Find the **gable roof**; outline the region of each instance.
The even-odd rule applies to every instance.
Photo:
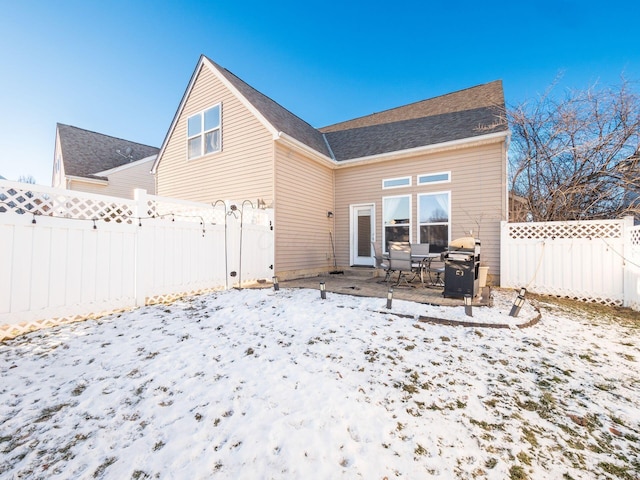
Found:
[[[109,170],[157,154],[160,149],[157,148],[75,127],[58,123],[57,130],[59,136],[65,175],[97,179],[106,179],[95,174]]]
[[[292,137],[322,154],[330,156],[329,150],[321,132],[268,97],[249,85],[231,72],[205,57],[238,91],[247,101],[259,111],[262,115],[274,128],[278,132],[282,132]]]
[[[504,97],[502,84],[500,80],[365,116],[317,129],[312,126],[207,57],[201,55],[152,170],[155,172],[183,107],[194,85],[200,69],[206,65],[258,117],[275,138],[283,134],[327,158],[338,162],[439,144],[447,142],[503,132],[508,135],[508,127],[504,114]]]
[[[504,100],[502,83],[500,80],[399,107],[325,127],[319,130],[325,134],[337,161],[365,157],[442,143],[494,133],[509,131],[504,115]]]

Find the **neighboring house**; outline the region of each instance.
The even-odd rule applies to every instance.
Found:
[[[203,55],[197,64],[154,165],[158,195],[204,202],[219,200],[249,201],[274,208],[275,273],[285,279],[354,266],[373,266],[372,242],[385,251],[390,239],[432,244],[432,251],[443,251],[452,239],[472,235],[482,240],[481,260],[494,275],[499,273],[500,221],[507,219],[507,151],[509,132],[504,116],[504,97],[500,80],[322,128],[318,130]]]
[[[638,181],[640,168],[640,148],[630,156],[622,162],[622,169],[621,167],[622,179],[625,186],[622,201],[624,206],[629,210],[629,214],[632,214],[636,225],[640,223],[640,182]]]
[[[514,223],[524,222],[531,221],[531,212],[528,206],[528,202],[526,198],[516,194],[513,191],[509,191],[509,214],[508,221]]]
[[[148,146],[71,126],[57,123],[52,182],[53,187],[127,198],[133,198],[133,189],[138,188],[145,189],[148,193],[155,194],[155,178],[150,172],[159,150],[155,147]]]

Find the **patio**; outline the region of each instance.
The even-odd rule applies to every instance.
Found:
[[[312,288],[319,289],[320,282],[324,282],[327,292],[369,297],[387,298],[388,285],[384,280],[384,276],[378,276],[376,270],[369,268],[352,268],[343,270],[344,273],[335,274],[329,273],[317,276],[291,280],[279,281],[282,288]],[[423,287],[418,279],[409,286],[394,286],[393,298],[395,299],[411,301],[424,304],[450,306],[463,306],[463,298],[446,298],[442,296],[443,287]],[[473,306],[487,305],[486,299],[480,294],[473,299]]]

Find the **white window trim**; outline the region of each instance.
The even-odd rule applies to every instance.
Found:
[[[444,171],[441,172],[428,173],[417,175],[416,180],[417,185],[432,185],[446,183],[451,183],[451,171]],[[436,175],[447,175],[447,180],[427,181],[420,181],[420,177],[430,176],[434,176]]]
[[[387,196],[382,197],[382,240],[381,249],[384,253],[388,253],[388,250],[385,250],[386,244],[386,232],[385,211],[385,200],[393,198],[409,198],[409,210],[408,214],[409,222],[408,226],[409,228],[409,241],[411,241],[412,235],[412,228],[413,224],[412,217],[412,195],[410,194],[403,195]]]
[[[400,177],[383,179],[382,182],[382,189],[384,190],[389,189],[404,188],[411,187],[412,185],[412,178],[411,176],[408,176],[404,177]],[[397,181],[400,180],[406,180],[409,182],[405,185],[385,186],[385,182]]]
[[[421,225],[447,225],[447,245],[451,242],[452,214],[451,209],[452,201],[452,197],[451,190],[445,190],[447,191],[427,192],[417,194],[417,242],[421,244]],[[421,215],[420,214],[420,204],[421,206],[420,197],[425,196],[439,195],[440,194],[448,194],[448,212],[449,218],[448,222],[434,222],[424,223],[420,222]]]
[[[197,160],[209,155],[213,155],[222,152],[222,119],[223,115],[222,106],[222,102],[219,102],[204,109],[189,115],[186,120],[187,126],[186,157],[188,161]],[[204,130],[204,113],[208,110],[215,108],[217,105],[219,108],[220,116],[219,127],[208,130]],[[205,134],[214,131],[219,130],[220,134],[219,145],[219,149],[213,152],[204,153],[205,143]],[[197,115],[200,115],[203,129],[199,134],[191,136],[188,133],[188,127],[189,119]],[[189,158],[189,140],[190,140],[199,136],[202,137],[200,155]]]

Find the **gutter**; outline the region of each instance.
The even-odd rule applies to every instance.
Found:
[[[323,137],[331,154],[331,157],[324,155],[298,140],[283,132],[278,132],[274,137],[274,141],[280,142],[302,151],[308,154],[317,161],[333,168],[346,168],[366,164],[376,163],[406,158],[421,154],[429,154],[458,149],[471,147],[503,141],[508,143],[511,135],[510,130],[499,132],[435,144],[397,151],[389,152],[359,158],[337,161],[324,133]]]
[[[108,180],[97,179],[93,179],[85,177],[74,176],[70,175],[66,175],[67,181],[68,182],[74,181],[92,184],[101,185],[108,185]]]
[[[345,168],[365,164],[382,162],[392,160],[396,160],[421,154],[429,154],[436,153],[463,148],[471,147],[503,141],[510,138],[510,131],[506,131],[500,132],[462,139],[397,151],[390,152],[336,162],[337,168]]]

